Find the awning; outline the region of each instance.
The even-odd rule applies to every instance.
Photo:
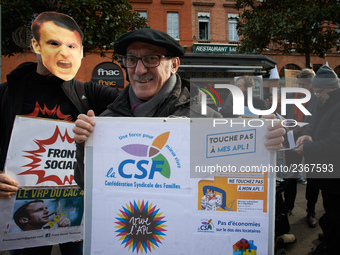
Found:
[[[200,70],[205,69],[208,71],[212,69],[218,69],[222,71],[229,72],[244,72],[265,73],[274,68],[277,63],[274,59],[264,55],[246,54],[234,54],[212,53],[187,53],[185,56],[181,57],[180,62],[179,71],[184,71],[190,69],[195,69]]]

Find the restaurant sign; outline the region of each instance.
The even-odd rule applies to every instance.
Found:
[[[236,51],[237,45],[229,44],[209,44],[205,43],[199,44],[198,42],[197,44],[193,44],[193,52],[198,53],[236,53]]]

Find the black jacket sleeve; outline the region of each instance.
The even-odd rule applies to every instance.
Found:
[[[76,158],[77,162],[75,166],[74,173],[74,177],[77,184],[83,189],[84,189],[84,149],[84,144],[86,143],[76,143]]]
[[[96,83],[92,82],[89,82],[85,83],[85,92],[89,103],[90,109],[94,110],[96,116],[98,116],[107,109],[107,106],[113,102],[118,96],[119,92],[119,88],[114,88],[109,86]]]
[[[88,99],[90,109],[94,110],[96,116],[98,116],[107,109],[107,106],[111,103],[118,97],[119,91],[117,88],[113,88],[106,85],[102,85],[92,82],[86,82],[85,85],[85,93]],[[79,143],[81,144],[76,144],[76,157],[77,163],[74,170],[74,176],[75,180],[80,187],[84,190],[84,143]]]

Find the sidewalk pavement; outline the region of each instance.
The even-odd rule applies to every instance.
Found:
[[[306,185],[298,183],[297,190],[297,195],[294,208],[292,214],[289,218],[291,229],[290,233],[294,234],[298,241],[294,244],[284,246],[287,255],[308,255],[312,250],[312,248],[320,243],[318,239],[318,234],[322,232],[319,223],[316,228],[311,228],[307,225],[307,221],[306,216],[307,216],[306,209],[306,204],[305,193]],[[316,206],[316,218],[319,222],[319,218],[323,215],[324,211],[322,203],[321,191]]]
[[[293,211],[291,216],[289,216],[289,220],[291,227],[290,233],[294,234],[296,236],[297,240],[296,244],[286,245],[283,247],[287,254],[288,255],[307,255],[311,252],[313,247],[319,243],[318,238],[318,234],[322,232],[320,227],[318,224],[316,228],[311,228],[307,225],[306,214],[306,204],[305,193],[306,185],[298,183],[297,190],[297,195],[295,203],[295,207]],[[316,208],[316,215],[317,221],[322,216],[324,212],[322,202],[322,198],[320,193]],[[51,255],[61,255],[60,251],[58,246],[54,246]],[[6,251],[7,252],[0,252],[0,255],[10,255],[10,253]]]

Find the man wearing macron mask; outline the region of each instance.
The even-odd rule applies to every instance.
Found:
[[[76,22],[67,15],[55,12],[42,12],[33,22],[31,26],[32,33],[34,37],[31,41],[31,46],[37,57],[37,63],[23,64],[7,75],[7,82],[0,84],[0,98],[1,102],[0,123],[0,146],[1,151],[0,166],[0,198],[7,199],[14,195],[18,189],[18,182],[2,172],[4,168],[5,161],[14,121],[16,115],[20,115],[70,121],[75,121],[80,113],[86,113],[89,108],[99,114],[105,110],[108,104],[115,100],[118,94],[118,89],[92,82],[78,82],[74,78],[80,67],[83,56],[83,48],[82,44],[83,34]],[[61,253],[73,255],[82,254],[82,242],[60,243]],[[52,246],[43,246],[10,251],[13,254],[36,254],[43,255],[51,253]],[[86,103],[81,99],[86,97]]]

